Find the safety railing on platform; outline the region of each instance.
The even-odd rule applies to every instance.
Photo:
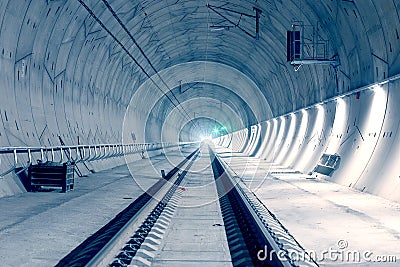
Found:
[[[61,164],[68,161],[78,163],[95,161],[118,157],[148,151],[158,150],[164,148],[187,145],[189,143],[180,143],[176,144],[166,143],[144,143],[140,144],[109,144],[87,145],[64,146],[42,147],[0,147],[0,155],[9,154],[13,154],[13,165],[5,171],[0,174],[0,179],[18,168],[18,174],[28,169],[30,165],[38,161],[44,162],[49,161],[55,162]],[[2,166],[2,160],[0,157],[0,171]]]

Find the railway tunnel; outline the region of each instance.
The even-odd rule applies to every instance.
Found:
[[[265,266],[396,265],[400,260],[400,192],[400,135],[400,91],[400,2],[396,0],[237,0],[228,1],[164,0],[159,1],[93,0],[1,0],[0,5],[0,208],[0,258],[5,266],[200,266]]]

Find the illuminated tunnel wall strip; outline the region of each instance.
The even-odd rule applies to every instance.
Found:
[[[315,176],[363,191],[378,195],[391,200],[400,201],[400,196],[397,192],[400,188],[400,166],[398,162],[400,155],[400,137],[399,132],[400,116],[398,106],[400,99],[400,79],[395,79],[376,85],[370,86],[320,104],[308,107],[287,115],[280,116],[259,124],[258,127],[264,128],[264,135],[258,138],[254,136],[250,137],[251,142],[247,146],[251,146],[256,142],[263,142],[256,155],[268,161],[306,173],[311,173],[323,154],[338,154],[341,159],[338,169],[329,177],[313,172]],[[247,129],[243,129],[215,140],[219,145],[228,147],[235,151],[250,151],[242,148],[245,141],[242,137],[246,135]],[[274,153],[277,146],[281,150]],[[284,126],[287,124],[293,124],[293,126]],[[230,143],[225,141],[232,138]]]

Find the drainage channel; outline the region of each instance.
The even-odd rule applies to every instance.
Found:
[[[153,216],[156,216],[157,212],[153,208],[162,209],[163,201],[167,200],[171,189],[176,190],[176,185],[177,181],[181,181],[198,154],[199,150],[198,148],[180,163],[165,175],[165,177],[160,179],[151,187],[147,191],[141,195],[126,208],[122,211],[113,219],[99,230],[88,238],[58,262],[57,267],[66,266],[80,266],[89,265],[95,259],[102,259],[101,251],[109,250],[111,242],[118,244],[118,240],[117,236],[122,236],[121,232],[126,233],[130,225],[134,222],[140,221],[140,217],[143,217],[146,212],[153,209]],[[186,165],[187,167],[180,175],[179,171]],[[170,188],[167,186],[174,180],[175,180]],[[163,199],[159,202],[154,200],[162,198]],[[160,194],[166,194],[161,198]],[[145,226],[140,229],[145,229]]]
[[[257,198],[245,185],[238,177],[234,177],[228,170],[228,166],[224,164],[220,158],[209,147],[211,161],[215,179],[226,233],[233,266],[319,266],[315,262],[287,230],[277,219]]]

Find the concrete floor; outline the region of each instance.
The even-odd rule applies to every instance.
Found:
[[[53,266],[62,258],[93,233],[103,226],[141,194],[159,178],[161,169],[168,171],[172,168],[171,162],[177,162],[183,160],[184,156],[179,152],[169,152],[167,161],[163,156],[153,157],[151,161],[147,159],[136,161],[128,165],[135,175],[135,181],[132,177],[126,165],[92,174],[87,177],[76,178],[74,190],[66,193],[50,192],[43,192],[27,193],[0,199],[0,258],[1,266]]]
[[[195,162],[185,177],[182,184],[185,189],[177,209],[174,216],[171,220],[170,228],[166,232],[159,250],[153,262],[153,266],[232,266],[231,259],[217,193],[207,147],[203,146],[200,157]]]
[[[391,266],[400,266],[400,204],[366,193],[323,180],[317,179],[310,179],[311,177],[267,162],[256,158],[248,158],[243,154],[237,153],[231,154],[224,149],[218,149],[224,161],[245,181],[267,208],[271,210],[289,231],[305,249],[306,251],[315,252],[320,264],[324,266],[334,265]],[[393,255],[397,258],[396,263],[383,262]],[[333,251],[333,257],[329,256],[329,251]],[[324,251],[328,251],[326,255],[321,255]]]
[[[219,149],[220,154],[229,165],[248,185],[308,252],[315,253],[319,264],[323,266],[342,265],[397,266],[399,261],[400,241],[400,204],[375,196],[322,180],[309,179],[310,177],[255,158],[248,158],[239,153],[231,154]],[[133,180],[127,166],[122,166],[76,179],[75,189],[69,193],[47,192],[28,193],[0,199],[0,208],[2,212],[0,218],[0,258],[1,266],[52,266],[93,233],[105,224],[128,205],[159,178],[161,169],[170,170],[173,164],[182,160],[185,154],[178,152],[169,152],[167,158],[160,156],[134,162],[129,165],[129,169],[136,174]],[[153,262],[154,266],[230,266],[231,262],[209,158],[207,151],[203,150],[200,156],[186,176],[182,185],[185,189],[179,205]],[[397,256],[397,263],[379,262],[390,256]],[[325,253],[322,259],[323,251],[337,252],[333,256]]]

